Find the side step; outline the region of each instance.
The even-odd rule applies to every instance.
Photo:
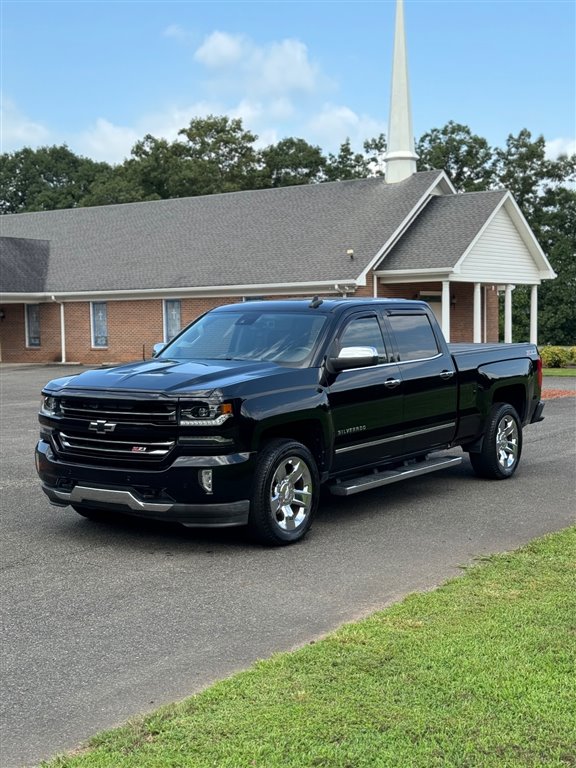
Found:
[[[408,464],[397,469],[385,471],[376,471],[370,474],[334,483],[328,487],[332,494],[342,496],[348,496],[378,487],[402,481],[414,477],[430,473],[461,464],[463,456],[444,456],[436,458],[429,458],[424,461],[414,464]]]

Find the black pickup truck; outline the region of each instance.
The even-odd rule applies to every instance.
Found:
[[[54,506],[70,506],[84,517],[95,518],[113,512],[179,522],[187,526],[247,526],[258,541],[279,546],[302,539],[312,523],[322,484],[338,495],[348,495],[459,464],[463,455],[447,456],[444,449],[461,445],[478,476],[505,480],[515,472],[521,456],[523,426],[542,420],[540,356],[533,344],[447,344],[429,306],[419,301],[354,299],[257,301],[219,307],[198,318],[149,360],[53,380],[43,389],[36,460],[42,488]]]

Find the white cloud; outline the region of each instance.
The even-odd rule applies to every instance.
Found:
[[[325,104],[320,112],[310,118],[307,124],[307,131],[321,147],[327,151],[335,151],[348,137],[354,150],[360,151],[365,140],[375,137],[387,130],[383,121],[379,121],[365,114],[358,114],[348,107],[343,105]]]
[[[0,109],[0,120],[1,152],[9,152],[27,146],[36,147],[50,142],[50,132],[48,128],[40,123],[36,122],[25,116],[11,99],[3,97]]]
[[[196,51],[194,57],[197,61],[212,69],[224,68],[234,64],[239,61],[242,57],[250,54],[251,45],[246,39],[241,36],[236,36],[221,32],[215,31],[205,39],[201,46]]]
[[[331,85],[326,77],[322,76],[317,65],[310,61],[306,45],[298,40],[288,39],[259,46],[245,36],[232,35],[224,32],[216,31],[207,37],[195,53],[195,59],[213,73],[221,76],[221,80],[213,80],[210,85],[212,89],[220,89],[245,95],[280,98],[292,93],[314,93]]]
[[[132,147],[147,134],[170,141],[177,140],[179,130],[188,126],[192,118],[205,117],[210,114],[224,114],[226,111],[221,104],[206,102],[197,102],[185,108],[171,108],[163,112],[151,113],[140,118],[134,127],[116,125],[103,118],[98,118],[94,126],[74,137],[70,143],[73,150],[96,160],[108,162],[113,164],[120,163],[130,155]]]
[[[562,155],[571,155],[576,154],[576,139],[558,138],[546,143],[546,155],[548,159],[555,159]]]
[[[142,136],[133,128],[125,126],[118,126],[103,118],[98,118],[95,125],[77,136],[74,142],[76,151],[95,160],[116,163],[122,162],[130,153],[131,148]]]
[[[253,82],[257,89],[269,94],[283,94],[300,91],[310,93],[314,92],[320,87],[322,79],[317,66],[309,61],[307,47],[298,40],[287,39],[279,43],[273,43],[268,47],[255,50],[252,59],[251,73],[253,77]]]
[[[165,28],[162,33],[163,37],[171,38],[179,41],[186,42],[190,40],[191,36],[189,32],[184,28],[176,24],[172,24]]]

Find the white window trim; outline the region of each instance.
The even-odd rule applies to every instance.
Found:
[[[106,304],[106,338],[109,339],[108,317],[107,306],[107,301],[98,301],[94,302],[90,301],[90,323],[91,345],[91,349],[97,350],[101,350],[108,349],[108,344],[104,345],[95,345],[94,310],[94,304]]]

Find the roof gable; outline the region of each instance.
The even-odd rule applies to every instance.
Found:
[[[486,192],[468,193],[433,198],[401,239],[385,256],[376,269],[384,279],[394,279],[399,275],[445,275],[459,281],[536,283],[556,276],[509,191],[495,190]]]

